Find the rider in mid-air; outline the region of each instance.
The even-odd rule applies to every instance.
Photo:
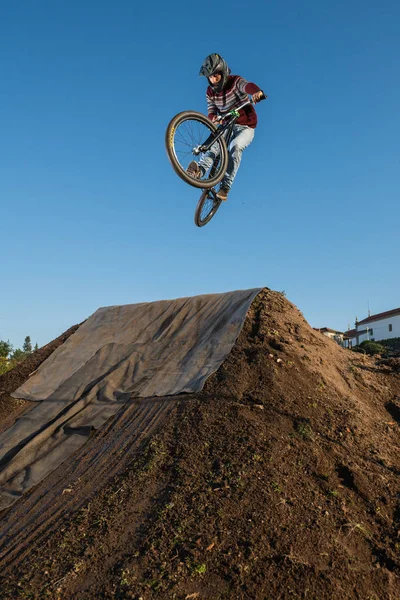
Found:
[[[209,85],[206,91],[208,117],[211,121],[215,121],[219,115],[233,109],[243,103],[251,94],[254,104],[266,97],[261,89],[255,84],[247,81],[238,75],[230,75],[231,71],[226,62],[219,54],[214,53],[207,56],[200,70],[200,75],[207,77]],[[257,115],[253,105],[249,104],[240,110],[240,115],[234,125],[230,145],[228,149],[229,159],[227,171],[221,183],[217,196],[221,200],[226,200],[240,165],[243,150],[252,142],[257,124]],[[187,171],[192,177],[201,178],[211,166],[216,155],[217,143],[210,150],[203,155],[199,162],[193,161],[189,164]]]

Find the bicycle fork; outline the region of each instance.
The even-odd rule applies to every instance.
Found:
[[[229,139],[233,128],[233,121],[225,125],[220,126],[216,133],[212,133],[206,140],[202,145],[193,148],[193,154],[197,156],[198,155],[206,152],[211,148],[214,143],[228,132],[225,139]]]

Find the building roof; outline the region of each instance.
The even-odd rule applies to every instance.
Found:
[[[352,338],[357,336],[357,332],[358,333],[356,329],[353,329],[349,330],[344,333],[344,337],[348,338]]]
[[[373,315],[370,316],[360,321],[358,321],[358,325],[363,324],[369,323],[375,321],[391,317],[392,316],[400,315],[400,306],[399,308],[384,312]]]
[[[314,328],[314,330],[316,330],[322,333],[326,332],[338,334],[342,334],[343,332],[331,329],[332,328],[325,327],[321,327],[323,328]]]
[[[356,338],[368,332],[368,328],[360,330],[353,329],[348,331],[344,333],[344,338],[348,339],[352,338]]]

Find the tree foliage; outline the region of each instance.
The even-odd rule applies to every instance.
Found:
[[[6,357],[0,356],[0,375],[4,374],[6,372],[10,369],[9,362]]]
[[[15,362],[17,363],[21,362],[27,357],[28,353],[18,348],[14,350],[14,351],[11,355],[10,360]]]
[[[31,340],[30,336],[26,336],[24,341],[23,348],[23,353],[24,351],[27,355],[28,354],[32,352],[32,347]]]
[[[0,357],[5,358],[7,358],[10,353],[12,352],[13,348],[13,347],[8,340],[6,343],[6,341],[0,340]]]
[[[9,341],[0,340],[0,375],[1,375],[13,368],[18,364],[24,360],[28,355],[32,353],[32,345],[30,336],[26,336],[24,342],[22,349],[18,348],[15,349]],[[39,348],[37,344],[35,346],[35,350]]]

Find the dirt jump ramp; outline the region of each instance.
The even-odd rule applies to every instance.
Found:
[[[82,446],[93,432],[97,430],[126,403],[142,397],[151,403],[156,398],[199,392],[210,375],[216,372],[232,348],[241,330],[249,307],[261,288],[217,294],[205,295],[166,301],[100,308],[67,339],[12,396],[38,403],[0,435],[0,509],[8,507],[24,493],[42,480]]]

